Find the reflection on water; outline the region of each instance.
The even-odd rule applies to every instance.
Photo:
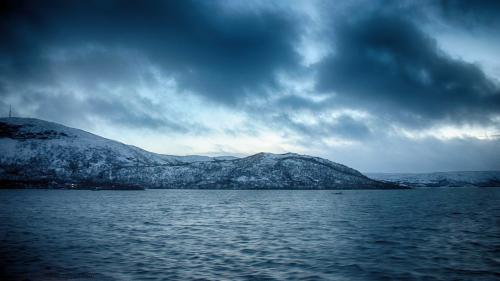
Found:
[[[129,191],[0,190],[0,266],[3,280],[151,280],[186,280],[195,279],[224,280],[288,280],[292,279],[315,280],[500,280],[500,189],[477,189],[396,190],[388,191],[343,191],[341,195],[333,191],[267,191],[163,190]]]

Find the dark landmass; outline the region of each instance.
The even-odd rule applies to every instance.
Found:
[[[368,173],[369,176],[374,179],[386,182],[391,182],[399,185],[411,187],[500,187],[500,171],[460,171],[456,172],[445,172],[423,173]]]
[[[33,180],[35,181],[30,180],[26,181],[19,180],[15,181],[4,180],[0,180],[0,189],[56,189],[79,190],[145,190],[145,188],[140,186],[134,185],[128,185],[112,183],[95,183],[89,182],[67,183],[62,183],[54,181],[39,180],[39,181]]]

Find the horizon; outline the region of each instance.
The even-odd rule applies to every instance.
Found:
[[[473,171],[500,171],[500,39],[500,5],[494,1],[400,1],[383,3],[372,1],[305,1],[274,2],[256,0],[252,1],[161,1],[139,2],[46,1],[42,2],[6,1],[0,11],[0,27],[4,42],[0,47],[0,107],[8,109],[11,104],[14,117],[28,116],[73,127],[155,153],[172,155],[247,156],[260,152],[280,154],[290,152],[320,157],[352,167],[365,173],[403,173]]]

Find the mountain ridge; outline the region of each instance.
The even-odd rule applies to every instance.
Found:
[[[418,173],[365,173],[369,176],[374,179],[386,182],[390,182],[404,186],[417,187],[500,187],[500,171],[490,170],[492,171],[456,171],[440,172]]]
[[[321,158],[293,153],[275,154],[262,152],[244,158],[224,157],[163,155],[147,151],[140,148],[112,140],[78,129],[34,118],[0,118],[0,183],[5,186],[28,186],[32,185],[125,187],[126,186],[139,186],[151,188],[204,188],[227,189],[354,189],[363,188],[376,189],[400,188],[396,185],[371,179],[356,170],[341,164]]]

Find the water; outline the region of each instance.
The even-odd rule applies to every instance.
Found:
[[[500,280],[500,189],[488,188],[472,189],[446,189],[371,191],[343,191],[341,195],[333,191],[225,191],[201,190],[93,191],[49,190],[0,190],[0,257],[2,280],[181,280],[400,280]]]

